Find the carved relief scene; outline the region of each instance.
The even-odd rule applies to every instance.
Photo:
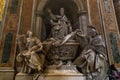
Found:
[[[4,80],[8,80],[9,76],[13,76],[9,79],[12,80],[67,80],[110,80],[112,73],[108,72],[114,67],[120,68],[119,67],[120,60],[119,55],[120,55],[119,51],[120,46],[119,33],[116,17],[112,0],[73,0],[30,0],[32,1],[26,0],[6,0],[6,4],[8,8],[4,9],[6,14],[3,18],[4,19],[0,18],[1,22],[3,20],[3,26],[1,30],[0,56],[0,77]],[[2,72],[5,72],[6,77],[4,77]],[[111,77],[115,79],[117,77]],[[118,75],[117,78],[120,78]],[[4,13],[0,13],[0,15]]]

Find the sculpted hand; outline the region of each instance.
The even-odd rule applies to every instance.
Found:
[[[34,54],[35,52],[36,51],[32,51],[31,54]]]
[[[61,40],[57,40],[59,41],[56,41],[52,44],[57,47],[61,45]]]

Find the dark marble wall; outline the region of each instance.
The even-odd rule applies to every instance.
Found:
[[[11,15],[12,14],[16,13],[18,6],[18,0],[12,0],[10,11]]]
[[[2,57],[1,63],[9,63],[10,59],[10,55],[12,46],[13,34],[14,33],[9,33],[11,32],[7,33],[7,35],[5,37],[5,41],[3,51],[2,56],[1,59]]]
[[[112,32],[109,34],[111,46],[113,58],[115,62],[116,63],[120,63],[120,55],[118,45],[117,34]]]

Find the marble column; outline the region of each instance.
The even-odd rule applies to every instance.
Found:
[[[36,14],[36,18],[35,27],[33,27],[33,31],[37,36],[37,37],[41,38],[41,34],[42,24],[42,15],[43,15],[41,11],[36,11],[35,16]]]
[[[80,28],[83,34],[87,35],[87,30],[88,22],[87,15],[87,11],[85,10],[80,10],[78,15],[79,17]]]

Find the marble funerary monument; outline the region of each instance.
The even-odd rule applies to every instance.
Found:
[[[5,8],[2,14],[3,14],[0,20],[1,31],[0,36],[0,42],[1,40],[0,49],[0,62],[1,60],[0,67],[0,80],[108,80],[107,74],[108,66],[111,64],[115,64],[119,68],[120,59],[119,57],[120,55],[119,51],[120,45],[119,29],[117,21],[119,21],[116,17],[115,11],[117,11],[117,7],[113,5],[118,2],[114,0],[6,0],[4,3]]]

